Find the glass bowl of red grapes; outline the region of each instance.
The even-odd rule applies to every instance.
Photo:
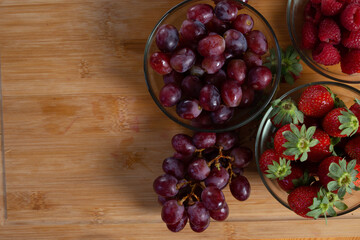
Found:
[[[265,186],[272,196],[284,206],[299,215],[306,218],[325,218],[343,215],[360,208],[360,105],[360,91],[348,85],[335,82],[314,82],[294,88],[273,102],[271,106],[265,113],[257,133],[255,149],[255,155],[258,171]]]
[[[187,0],[170,9],[155,26],[147,41],[144,58],[144,73],[149,92],[157,105],[169,118],[183,126],[195,131],[220,132],[231,131],[245,125],[255,119],[267,106],[271,101],[275,93],[280,80],[281,64],[281,55],[279,45],[274,32],[265,18],[245,1],[235,0],[211,1]],[[263,66],[271,61],[272,69]]]
[[[290,36],[294,46],[305,63],[316,72],[329,79],[345,83],[360,83],[360,12],[360,4],[358,1],[326,0],[289,0],[287,8],[287,23]]]

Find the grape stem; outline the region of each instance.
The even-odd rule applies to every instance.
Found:
[[[187,181],[185,182],[181,182],[176,185],[177,189],[178,190],[182,188],[184,186],[191,183],[192,182]]]
[[[202,154],[205,149],[205,148],[201,149],[197,149],[196,148],[195,153],[197,153],[199,158],[202,158]]]

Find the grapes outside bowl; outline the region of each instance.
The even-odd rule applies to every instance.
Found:
[[[339,82],[352,84],[356,84],[360,83],[360,73],[349,74],[343,73],[340,63],[334,65],[326,66],[322,64],[317,63],[313,58],[312,50],[308,49],[304,49],[302,42],[302,29],[305,21],[307,18],[309,22],[315,21],[314,25],[315,23],[316,28],[321,24],[316,21],[320,21],[326,17],[320,16],[320,3],[316,9],[314,8],[309,9],[310,0],[288,0],[287,11],[287,25],[291,40],[294,46],[298,52],[302,60],[312,69],[316,72],[325,77],[332,80]],[[334,45],[338,50],[343,59],[343,57],[345,52],[349,52],[349,49],[345,47],[341,43]],[[327,17],[325,19],[330,19],[336,22],[340,14],[336,14],[338,15]],[[343,31],[340,38],[344,38],[344,28],[340,31]],[[306,7],[308,9],[306,17],[304,12]],[[317,48],[318,44],[314,47]]]
[[[283,190],[276,179],[274,180],[269,178],[262,172],[260,164],[260,159],[263,153],[268,150],[273,148],[274,134],[276,133],[277,129],[270,120],[270,115],[274,107],[270,107],[265,113],[259,127],[256,139],[255,153],[257,168],[262,181],[266,188],[277,201],[290,210],[291,209],[288,203],[288,199],[289,193]],[[350,86],[341,83],[333,82],[314,82],[299,86],[289,91],[279,98],[281,100],[290,98],[297,103],[302,93],[307,87],[315,85],[321,85],[327,87],[343,101],[348,108],[354,104],[354,98],[360,99],[360,91]],[[334,207],[337,216],[343,215],[352,212],[360,207],[360,191],[352,191],[352,194],[346,193],[343,202],[349,207],[345,210],[340,210]],[[298,159],[296,164],[306,164],[308,161],[301,163]],[[318,180],[315,169],[314,179]],[[324,218],[323,213],[319,218]],[[295,161],[290,161],[292,165]]]
[[[170,9],[159,21],[151,32],[146,45],[144,57],[144,70],[148,91],[159,108],[165,115],[180,125],[195,131],[222,132],[234,130],[250,122],[260,115],[271,101],[277,89],[280,80],[281,66],[281,59],[280,48],[274,32],[265,18],[255,9],[243,1],[238,0],[224,1],[200,0],[187,0]],[[272,69],[262,66],[269,61],[272,63]]]

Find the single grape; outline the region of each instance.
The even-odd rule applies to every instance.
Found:
[[[230,190],[232,194],[237,200],[241,201],[245,201],[250,196],[250,192],[251,190],[250,185],[246,177],[240,175],[235,178],[231,179]]]
[[[247,70],[247,69],[246,65],[244,61],[240,59],[234,59],[229,62],[227,66],[227,74],[228,78],[229,78],[236,81],[240,84],[243,84],[245,81]]]
[[[206,24],[206,28],[211,32],[216,32],[217,34],[222,35],[229,29],[230,25],[229,23],[221,21],[221,20],[214,16],[211,21]]]
[[[214,10],[216,17],[223,21],[229,22],[235,20],[236,17],[238,12],[238,9],[236,5],[228,1],[222,1],[218,3],[217,3]]]
[[[216,145],[219,146],[223,147],[223,150],[227,151],[234,147],[235,145],[238,141],[237,135],[233,132],[226,132],[222,133],[218,133],[217,136],[216,141]]]
[[[264,66],[258,66],[260,67],[255,67],[250,70],[248,74],[248,85],[252,87],[255,90],[263,90],[268,86],[271,84],[272,78],[272,74],[270,69]]]
[[[238,31],[239,31],[244,34],[246,34],[250,32],[253,28],[254,24],[254,22],[251,16],[247,14],[239,14],[236,18],[232,23],[233,28]]]
[[[197,117],[198,118],[192,119],[192,125],[199,128],[203,128],[210,127],[212,124],[212,120],[209,112],[205,111],[201,111],[203,112]]]
[[[224,70],[220,69],[219,71],[214,74],[205,74],[205,76],[204,81],[209,84],[213,84],[217,89],[220,89],[223,82],[225,82],[227,78],[227,76]]]
[[[248,51],[244,54],[243,59],[245,62],[248,68],[252,68],[258,66],[262,66],[263,64],[261,56],[258,55],[248,50]]]
[[[246,39],[248,44],[249,49],[256,54],[260,55],[264,55],[268,50],[268,43],[266,38],[264,34],[258,30],[253,30],[246,35]]]
[[[164,53],[158,52],[156,52],[152,54],[150,58],[150,64],[153,69],[158,73],[162,75],[169,74],[172,70],[170,63],[169,57]]]
[[[216,133],[202,132],[198,132],[193,135],[193,142],[197,149],[209,148],[214,146],[216,142]]]
[[[242,168],[247,167],[252,160],[253,156],[252,150],[246,147],[238,147],[233,149],[232,149],[230,153],[230,156],[234,157],[234,158],[233,166],[240,168]]]
[[[228,217],[229,213],[229,208],[226,202],[225,202],[221,209],[209,211],[210,215],[210,217],[217,221],[223,221]]]
[[[200,54],[201,55],[205,57],[217,56],[223,54],[225,50],[225,41],[223,37],[217,34],[213,34],[206,37],[199,41],[198,47],[198,51]]]
[[[170,200],[174,199],[174,197],[165,197],[158,195],[158,202],[162,207],[164,204],[164,203]]]
[[[230,107],[236,107],[240,104],[242,96],[242,89],[240,84],[236,81],[232,80],[228,80],[222,85],[221,94],[222,99],[225,104]]]
[[[154,180],[153,185],[154,191],[159,195],[165,197],[171,197],[175,196],[178,192],[177,186],[178,180],[174,177],[170,175],[166,174],[165,174],[161,176],[160,176]]]
[[[183,48],[173,53],[175,54],[173,54],[171,57],[170,62],[171,67],[176,71],[182,73],[187,71],[195,64],[196,58],[195,54],[191,49],[187,48]]]
[[[234,174],[239,175],[243,175],[244,173],[244,169],[243,168],[239,168],[233,167],[232,169]]]
[[[179,73],[175,71],[170,72],[169,74],[163,75],[163,80],[165,85],[170,83],[174,83],[175,84],[180,85],[184,77],[182,73]]]
[[[210,223],[210,217],[209,219],[206,224],[207,225],[201,226],[195,225],[190,222],[190,228],[195,232],[200,233],[206,230],[208,227]]]
[[[242,98],[239,107],[242,108],[250,107],[254,101],[255,97],[255,93],[253,88],[248,86],[244,84],[243,86],[242,84]]]
[[[205,182],[204,182],[207,187],[212,186],[214,186],[218,188],[219,189],[223,189],[227,184],[229,180],[229,174],[227,170],[221,166],[218,168],[216,167],[212,168],[212,169],[209,175],[205,180]]]
[[[176,28],[173,26],[169,24],[165,24],[161,26],[160,26],[157,32],[156,37],[156,43],[159,49],[164,52],[171,52],[175,50],[179,42],[179,34]]]
[[[205,207],[209,210],[216,210],[221,208],[225,202],[225,198],[224,195],[221,190],[214,186],[209,186],[204,189],[201,195],[201,199]]]
[[[232,118],[234,112],[233,109],[224,105],[221,105],[216,111],[212,112],[211,111],[211,116],[213,123],[218,124],[223,124],[225,123]]]
[[[188,75],[188,76],[184,78],[181,84],[181,87],[183,95],[187,97],[194,98],[198,98],[199,94],[204,85],[200,78],[196,76]]]
[[[187,14],[187,19],[191,20],[196,21],[196,20],[204,24],[205,24],[211,21],[214,15],[212,6],[211,6],[207,4],[196,4],[188,9]]]
[[[188,219],[186,212],[184,212],[183,216],[180,221],[174,224],[167,224],[168,229],[173,232],[179,232],[186,226]]]
[[[223,55],[209,57],[205,57],[202,62],[202,68],[209,74],[214,74],[220,70],[223,66],[224,65],[226,60],[224,54],[221,54]]]
[[[188,173],[191,179],[198,181],[201,181],[208,177],[209,173],[210,173],[210,169],[205,159],[200,159],[202,158],[194,160],[192,163],[189,164],[188,169]]]
[[[201,90],[199,96],[199,101],[202,108],[208,111],[213,111],[217,110],[220,106],[221,102],[221,97],[219,91],[215,86],[211,84],[206,84]]]
[[[187,207],[187,213],[189,220],[190,223],[197,226],[203,227],[207,225],[209,221],[210,218],[209,211],[207,210],[202,202],[196,202],[196,203],[192,205]]]
[[[177,179],[181,179],[183,178],[185,174],[184,169],[184,164],[180,160],[170,157],[171,158],[166,158],[163,162],[162,167],[164,172],[177,178]]]
[[[184,41],[191,42],[197,42],[201,39],[206,36],[207,33],[205,25],[199,21],[188,20],[184,20],[182,24],[180,29],[180,33]]]
[[[195,100],[187,100],[181,101],[177,104],[176,111],[178,115],[182,118],[187,119],[193,119],[197,117],[201,114],[202,110],[201,106],[199,104],[198,100],[194,99]]]
[[[180,221],[182,218],[185,212],[185,209],[183,205],[179,205],[177,201],[178,200],[170,200],[166,202],[165,202],[162,208],[162,214],[161,212],[162,220],[167,224],[174,224]]]
[[[172,146],[174,149],[176,151],[186,156],[190,156],[194,153],[196,149],[195,145],[194,145],[191,137],[185,134],[177,134],[175,135],[174,135],[171,141],[172,142]]]
[[[225,52],[224,55],[226,60],[229,60],[234,58],[235,57],[234,54],[227,52]]]
[[[181,97],[181,90],[177,85],[173,83],[169,83],[169,84],[164,85],[159,94],[159,99],[161,104],[165,107],[170,107],[174,106],[180,101]]]
[[[224,33],[224,37],[226,45],[226,52],[233,54],[235,56],[240,56],[244,53],[245,53],[248,47],[247,41],[244,35],[240,32],[236,30],[232,29],[230,29]]]

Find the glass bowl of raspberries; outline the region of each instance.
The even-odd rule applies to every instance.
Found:
[[[234,130],[252,121],[266,108],[273,98],[280,80],[281,66],[281,57],[279,45],[274,32],[265,18],[255,9],[246,3],[248,1],[232,0],[215,1],[209,0],[187,0],[170,9],[155,26],[148,39],[145,50],[144,59],[144,73],[149,92],[156,104],[169,118],[185,127],[195,131],[222,132]],[[271,69],[265,66],[271,60]]]
[[[332,80],[345,83],[360,83],[360,2],[353,0],[289,0],[287,10],[287,24],[291,39],[295,47],[299,53],[303,61],[316,72]]]
[[[335,82],[314,82],[294,88],[275,101],[265,114],[258,131],[255,149],[255,154],[258,171],[264,184],[270,193],[283,205],[303,217],[309,218],[330,217],[346,214],[360,207],[360,141],[360,91],[350,86]]]

